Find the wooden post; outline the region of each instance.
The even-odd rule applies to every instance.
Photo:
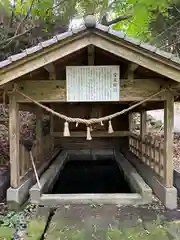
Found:
[[[36,132],[37,148],[37,157],[40,162],[42,155],[42,109],[38,107],[36,109]]]
[[[50,116],[50,134],[52,137],[54,130],[54,116],[52,113]]]
[[[129,120],[129,132],[132,133],[133,129],[132,116],[132,112],[129,112],[129,116],[128,114]]]
[[[53,135],[54,131],[54,116],[52,113],[50,116],[50,137],[52,142],[51,146],[52,146],[51,150],[55,149],[54,148],[54,139]],[[53,106],[50,107],[53,109]]]
[[[166,187],[173,187],[173,135],[174,117],[174,98],[173,94],[169,91],[170,92],[166,92],[166,99],[164,109],[164,171],[164,183]]]
[[[132,112],[129,112],[128,119],[129,117],[129,150],[131,150],[131,134],[133,130],[132,116]]]
[[[145,139],[144,138],[147,133],[147,115],[146,111],[141,111],[140,116],[140,133],[141,139]]]
[[[140,145],[141,149],[141,159],[143,162],[144,156],[144,150],[146,150],[142,147],[146,145],[144,144],[143,143],[145,139],[145,137],[147,133],[147,115],[146,110],[145,112],[144,110],[140,112],[140,132],[141,146]]]
[[[20,161],[19,144],[20,135],[19,128],[19,104],[17,103],[15,95],[11,94],[10,93],[9,100],[9,133],[10,153],[10,166],[11,182],[11,186],[12,188],[16,188],[19,186],[20,182],[20,166],[19,159]]]

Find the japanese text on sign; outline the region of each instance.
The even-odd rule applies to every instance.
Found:
[[[66,83],[67,97],[67,102],[78,102],[109,101],[119,101],[120,95],[120,87],[119,66],[72,66],[74,67],[68,66],[66,69],[66,77],[67,85]]]

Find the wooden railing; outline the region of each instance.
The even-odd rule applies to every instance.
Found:
[[[135,134],[131,134],[129,138],[129,147],[130,151],[138,157],[142,162],[148,166],[154,171],[161,177],[164,178],[165,171],[164,166],[164,148],[159,138],[150,136],[149,135],[145,136],[143,140],[139,136]]]
[[[53,143],[50,135],[47,135],[43,137],[41,146],[38,145],[40,144],[36,141],[35,140],[32,148],[33,149],[31,149],[34,161],[37,168],[41,165],[45,158],[48,157],[53,150]],[[25,149],[24,145],[20,144],[20,150],[19,148],[20,154],[20,179],[24,178],[32,169],[32,163],[30,157],[30,155],[26,148]]]

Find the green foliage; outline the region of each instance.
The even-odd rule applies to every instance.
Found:
[[[0,227],[0,240],[11,240],[15,231],[13,228],[5,227]]]
[[[45,227],[46,223],[43,219],[39,218],[38,219],[34,219],[29,222],[28,227],[26,233],[26,239],[29,240],[40,240],[42,237]]]
[[[128,35],[132,37],[136,37],[144,41],[148,41],[151,40],[152,34],[152,32],[150,28],[150,24],[156,17],[159,12],[163,15],[166,16],[168,15],[168,10],[170,5],[168,0],[155,1],[153,0],[124,0],[123,3],[124,6],[132,16],[130,20],[127,22],[122,22],[118,23],[113,27],[118,30],[124,29]],[[124,9],[122,7],[122,2],[115,10],[115,15],[117,16],[124,13]]]
[[[36,26],[40,26],[37,30],[29,34],[22,36],[20,40],[14,40],[9,44],[2,45],[0,58],[5,58],[9,55],[19,52],[19,50],[37,43],[40,40],[44,40],[57,33],[63,32],[67,30],[72,20],[77,17],[81,17],[88,13],[94,13],[100,22],[104,14],[107,14],[110,21],[120,16],[132,16],[127,20],[119,22],[113,26],[114,29],[124,31],[127,35],[141,39],[143,41],[151,42],[160,46],[168,44],[178,40],[178,36],[179,36],[177,27],[172,29],[176,34],[171,34],[172,31],[166,31],[164,35],[160,33],[175,23],[178,18],[180,21],[179,13],[180,5],[178,0],[163,0],[159,1],[151,0],[73,0],[23,0],[16,0],[16,5],[12,6],[12,0],[0,0],[0,19],[3,23],[0,27],[0,41],[4,40],[21,33]],[[175,44],[175,47],[173,44],[173,52],[179,52],[180,44]],[[172,50],[171,48],[167,48],[167,50]],[[162,35],[157,37],[158,34]]]
[[[0,216],[0,227],[7,227],[14,228],[12,227],[16,226],[16,224],[18,221],[20,216],[19,214],[14,212],[15,211],[11,211],[5,216]]]
[[[10,211],[5,215],[0,215],[0,227],[4,227],[15,228],[18,224],[23,222],[25,217],[27,217],[35,210],[35,206],[33,205],[27,205],[24,210],[23,208],[22,211],[17,212],[15,211]]]

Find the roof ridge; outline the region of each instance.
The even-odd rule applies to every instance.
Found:
[[[111,27],[103,25],[97,22],[94,16],[93,15],[89,15],[84,18],[84,24],[82,25],[78,28],[68,30],[65,32],[58,34],[55,35],[49,39],[39,42],[38,44],[25,49],[21,52],[10,56],[6,59],[2,61],[0,61],[0,69],[1,69],[15,62],[42,50],[55,44],[74,35],[86,30],[87,29],[95,29],[109,34],[125,41],[129,42],[134,45],[153,53],[154,53],[174,62],[180,64],[180,58],[173,54],[162,50],[156,46],[150,44],[133,37],[129,37],[125,32],[112,29]]]

